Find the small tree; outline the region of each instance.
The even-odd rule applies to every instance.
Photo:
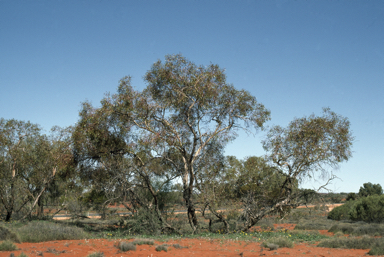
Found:
[[[294,208],[300,204],[297,200],[301,196],[300,192],[295,192],[296,183],[302,181],[307,178],[312,178],[318,175],[324,178],[328,176],[329,180],[333,178],[332,171],[329,175],[327,168],[337,168],[339,163],[346,161],[351,157],[351,148],[353,140],[349,127],[349,123],[348,119],[336,114],[328,109],[324,109],[323,116],[318,116],[312,115],[308,117],[294,119],[285,129],[279,126],[272,127],[263,142],[263,146],[267,153],[266,157],[269,163],[276,173],[280,174],[283,179],[280,185],[280,189],[272,203],[262,208],[257,208],[260,198],[249,198],[245,205],[244,209],[246,220],[243,230],[247,230],[254,225],[267,214],[286,209]]]
[[[366,183],[364,183],[362,187],[360,187],[358,195],[360,196],[358,197],[365,197],[375,195],[381,195],[383,194],[383,190],[380,184],[373,184],[370,182]]]

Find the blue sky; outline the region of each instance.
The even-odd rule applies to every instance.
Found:
[[[76,124],[81,103],[87,100],[97,106],[106,92],[116,93],[118,81],[127,74],[133,76],[133,86],[140,90],[145,87],[142,77],[155,61],[167,55],[180,53],[197,64],[207,65],[213,62],[226,70],[227,80],[237,88],[248,90],[271,111],[272,119],[268,124],[286,126],[293,118],[313,114],[321,114],[322,107],[329,107],[337,113],[349,118],[355,139],[352,158],[348,163],[343,163],[335,173],[341,179],[334,182],[329,188],[337,192],[357,192],[364,182],[380,183],[384,187],[384,72],[384,1],[300,1],[224,1],[169,1],[22,1],[0,0],[0,117],[7,119],[29,120],[40,125],[47,131],[56,124],[63,127]],[[260,142],[265,134],[261,132],[252,137],[241,133],[237,140],[227,146],[226,154],[241,157],[264,154]],[[316,187],[318,183],[307,181],[303,186]]]

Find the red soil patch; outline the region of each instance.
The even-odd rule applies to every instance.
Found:
[[[29,256],[59,257],[80,256],[84,257],[94,252],[99,251],[103,252],[105,257],[114,256],[153,256],[196,256],[200,257],[209,256],[240,256],[240,252],[245,256],[334,256],[363,256],[370,250],[360,250],[338,249],[321,248],[311,244],[304,244],[297,243],[294,248],[281,248],[276,250],[270,251],[264,248],[262,249],[259,242],[251,242],[228,240],[190,239],[167,240],[166,245],[178,244],[189,248],[177,249],[172,246],[168,248],[168,252],[159,252],[155,251],[156,245],[163,244],[163,242],[155,242],[155,245],[144,245],[138,246],[136,251],[121,252],[113,246],[120,240],[96,239],[90,240],[68,240],[37,243],[28,243],[16,244],[20,250],[16,251],[12,251],[17,257],[22,251]],[[0,252],[0,257],[9,257],[11,252]]]

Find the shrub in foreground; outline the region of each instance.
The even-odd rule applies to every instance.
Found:
[[[168,249],[168,245],[166,244],[161,244],[163,245],[158,245],[155,249],[155,250],[160,252],[161,251],[165,251],[166,253]]]
[[[96,252],[92,253],[86,256],[89,257],[104,257],[104,253],[102,252]]]
[[[136,251],[136,245],[131,242],[127,242],[123,241],[117,244],[117,248],[122,251],[124,252],[129,251]]]
[[[364,236],[360,238],[353,237],[343,238],[334,238],[321,241],[317,246],[319,247],[334,248],[356,249],[370,249],[375,243],[378,239],[366,236]]]
[[[89,236],[80,228],[71,226],[67,226],[54,223],[50,222],[30,222],[25,226],[21,227],[16,230],[20,237],[22,242],[39,242],[61,240],[75,240],[87,238]]]
[[[19,249],[17,247],[12,241],[6,240],[7,241],[3,241],[0,245],[0,251],[11,251]]]
[[[263,247],[270,248],[270,250],[274,250],[280,247],[281,248],[292,248],[293,246],[293,242],[288,239],[284,237],[273,237],[275,238],[271,238],[264,242],[262,244]]]
[[[1,226],[0,227],[0,241],[9,240],[16,243],[21,243],[19,236],[15,233],[9,229],[5,227]]]

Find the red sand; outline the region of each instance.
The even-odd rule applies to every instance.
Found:
[[[192,239],[184,239],[170,240],[165,243],[170,244],[179,244],[189,248],[177,249],[169,246],[168,252],[157,252],[155,249],[156,245],[163,244],[163,242],[155,242],[155,246],[144,245],[138,246],[136,251],[121,252],[113,246],[120,240],[96,239],[89,240],[72,240],[56,241],[40,243],[28,243],[16,244],[20,250],[16,251],[12,251],[17,257],[22,251],[29,256],[57,257],[78,256],[86,256],[91,253],[98,251],[103,252],[106,257],[113,256],[149,256],[153,257],[158,256],[196,256],[200,257],[207,256],[318,256],[363,256],[370,250],[360,250],[338,249],[321,248],[314,245],[302,243],[297,243],[294,248],[281,248],[271,251],[265,248],[260,248],[260,243],[240,241],[226,240]],[[12,252],[0,252],[0,257],[9,257]]]

